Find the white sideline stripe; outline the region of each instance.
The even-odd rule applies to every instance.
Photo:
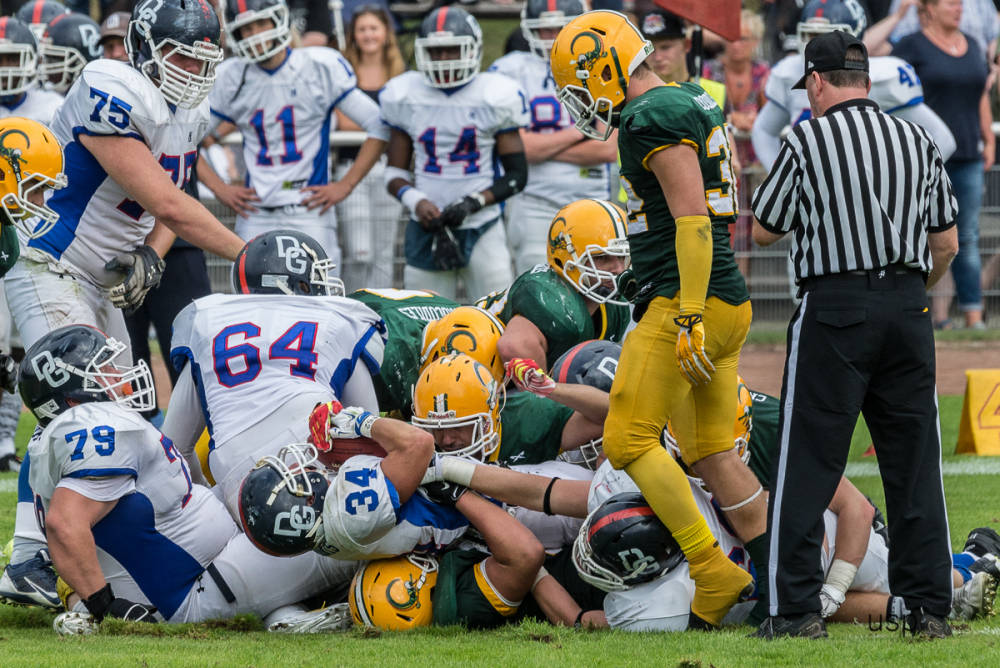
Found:
[[[988,458],[970,458],[957,461],[945,461],[942,465],[942,475],[976,475],[980,474],[993,475],[1000,475],[1000,458],[992,457]],[[853,462],[847,464],[845,474],[848,478],[871,477],[879,477],[879,470],[877,462]]]

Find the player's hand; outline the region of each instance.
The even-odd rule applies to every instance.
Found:
[[[124,274],[124,280],[110,289],[109,294],[113,305],[129,314],[138,309],[148,292],[159,284],[166,264],[149,245],[143,245],[130,252],[118,256],[105,264],[105,270]]]
[[[16,379],[18,368],[17,363],[12,356],[5,354],[0,354],[0,389],[10,394],[15,394]]]
[[[824,584],[821,589],[820,595],[821,607],[821,612],[823,619],[828,618],[834,614],[845,600],[845,594],[836,587],[829,584]]]
[[[344,200],[352,192],[353,187],[343,181],[337,181],[323,185],[306,186],[300,192],[307,193],[311,193],[300,203],[310,210],[321,207],[320,214],[325,213],[333,206]]]
[[[319,404],[311,411],[309,418],[310,441],[316,447],[319,452],[329,452],[332,446],[330,442],[329,427],[332,417],[343,410],[343,406],[338,401],[334,400],[325,403]]]
[[[328,432],[330,437],[336,439],[351,439],[361,437],[372,438],[371,430],[374,423],[380,417],[360,407],[345,407],[331,417]]]
[[[425,199],[417,203],[415,210],[417,220],[426,230],[433,231],[439,228],[441,212],[435,204],[429,200]]]
[[[443,227],[434,232],[432,243],[432,254],[434,263],[438,270],[450,270],[462,268],[467,264],[465,256],[451,229],[447,227]]]
[[[478,198],[472,195],[468,195],[457,201],[450,204],[442,211],[440,216],[443,224],[448,227],[455,228],[460,226],[468,216],[477,212],[483,208],[482,195],[480,194]]]
[[[217,200],[236,211],[240,215],[245,217],[257,210],[252,203],[261,201],[253,188],[232,184],[224,184],[214,193]]]
[[[705,334],[701,314],[685,314],[673,319],[679,328],[676,345],[676,360],[681,372],[691,385],[697,385],[710,382],[712,373],[716,370],[705,352],[704,345]]]
[[[158,622],[153,615],[157,609],[151,605],[135,602],[122,598],[115,597],[109,584],[83,601],[88,610],[98,623],[108,616],[126,620],[153,623]]]
[[[544,397],[550,395],[556,388],[556,382],[540,368],[534,360],[523,358],[513,358],[505,362],[504,366],[507,378],[513,381],[516,387],[520,390],[529,392]]]
[[[443,481],[438,481],[419,486],[417,490],[420,494],[432,502],[450,507],[454,507],[463,494],[468,493],[468,488],[453,482]]]

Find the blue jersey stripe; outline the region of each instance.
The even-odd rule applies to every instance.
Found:
[[[347,381],[354,372],[357,362],[364,352],[366,356],[365,362],[369,369],[374,362],[376,370],[373,374],[377,372],[378,365],[375,360],[365,353],[365,348],[368,342],[374,334],[378,331],[376,326],[371,326],[368,330],[360,339],[352,351],[351,358],[341,360],[331,377],[330,386],[336,396],[341,397]]]
[[[88,478],[109,477],[125,475],[132,477],[137,477],[137,473],[135,469],[129,468],[90,468],[86,469],[81,469],[71,472],[65,474],[66,477],[75,478]]]
[[[405,521],[415,526],[422,527],[432,527],[443,530],[457,530],[468,526],[469,522],[461,513],[453,508],[431,502],[419,493],[415,493],[401,507],[397,515],[399,522]]]
[[[121,564],[143,593],[166,619],[170,619],[181,605],[197,579],[205,570],[187,551],[156,530],[153,505],[147,497],[138,492],[121,497],[115,506],[92,530],[96,544]]]
[[[308,185],[324,185],[329,183],[329,138],[334,107],[335,106],[331,106],[328,111],[327,116],[320,130],[320,143],[318,151],[313,161],[313,171],[308,181]]]
[[[185,364],[189,364],[198,397],[202,410],[209,436],[209,452],[215,448],[214,431],[200,369],[191,349],[185,346],[177,346],[171,350],[170,357],[171,362],[177,372],[182,374]]]

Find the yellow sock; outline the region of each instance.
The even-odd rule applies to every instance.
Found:
[[[656,447],[646,452],[625,467],[626,473],[632,478],[655,513],[671,532],[686,556],[695,553],[716,541],[697,507],[687,478],[678,464],[664,448]]]
[[[74,589],[60,577],[57,577],[57,594],[62,602],[64,609],[68,610],[72,609],[68,602],[69,597],[75,593]]]

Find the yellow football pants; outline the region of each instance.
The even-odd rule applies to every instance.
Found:
[[[610,395],[610,411],[604,428],[604,449],[614,468],[623,469],[650,449],[662,447],[661,435],[668,418],[685,460],[689,465],[709,455],[728,450],[734,446],[734,424],[737,406],[737,381],[739,354],[748,332],[752,314],[750,301],[735,307],[714,297],[708,298],[703,316],[706,352],[716,369],[710,383],[697,386],[690,385],[677,367],[675,352],[678,327],[673,321],[678,314],[679,298],[656,297],[637,326],[626,338]]]

